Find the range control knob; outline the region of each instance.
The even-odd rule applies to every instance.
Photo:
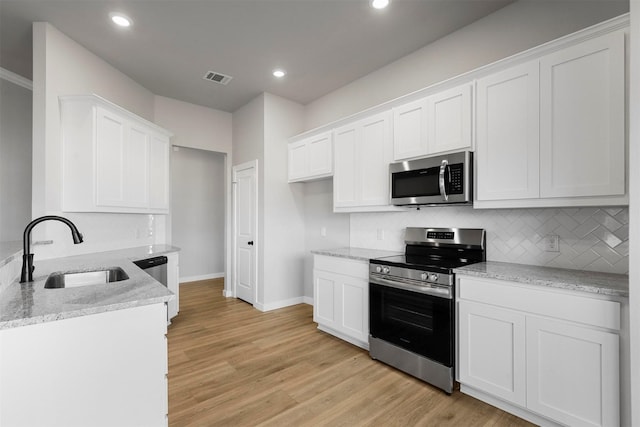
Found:
[[[381,273],[382,271],[382,267],[380,266],[376,266],[375,270],[376,270],[377,273]]]
[[[428,280],[432,282],[437,282],[439,277],[438,274],[429,274],[429,278]]]
[[[390,271],[389,267],[386,267],[386,266],[382,268],[382,272],[385,274],[388,274]]]
[[[428,277],[427,273],[423,272],[422,274],[421,272],[421,280],[427,280],[428,278]]]

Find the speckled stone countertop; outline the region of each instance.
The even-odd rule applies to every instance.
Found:
[[[568,290],[572,290],[621,297],[628,297],[629,281],[626,275],[576,270],[499,262],[483,262],[455,269],[454,273],[484,278],[495,279]]]
[[[8,286],[0,295],[0,330],[104,312],[169,301],[174,297],[173,293],[135,265],[132,261],[177,251],[180,249],[166,244],[148,246],[61,258],[35,261],[34,282],[21,284],[18,279]],[[52,273],[63,271],[88,271],[110,267],[121,267],[128,275],[129,279],[112,283],[54,289],[44,289],[45,279]]]
[[[314,254],[359,260],[367,261],[378,258],[394,256],[403,254],[403,252],[399,252],[380,250],[351,247],[347,247],[345,248],[341,248],[321,250],[312,250],[311,252]]]

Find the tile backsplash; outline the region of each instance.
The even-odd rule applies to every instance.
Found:
[[[366,213],[350,214],[350,246],[403,251],[404,247],[404,229],[411,226],[429,227],[484,228],[487,232],[487,260],[595,271],[628,274],[629,268],[628,252],[629,212],[628,207],[607,207],[519,209],[474,209],[470,207],[427,207],[400,212],[386,213]],[[559,252],[546,252],[544,238],[548,235],[557,235],[559,239]]]

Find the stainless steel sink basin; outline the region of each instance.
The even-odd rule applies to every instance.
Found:
[[[123,269],[119,267],[111,267],[103,269],[90,271],[76,271],[52,273],[45,282],[45,288],[65,288],[110,283],[129,279],[129,277]]]

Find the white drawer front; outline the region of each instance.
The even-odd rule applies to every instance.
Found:
[[[330,256],[318,255],[314,255],[314,269],[319,270],[327,271],[349,276],[368,279],[369,271],[369,265],[368,261],[355,260],[351,259]]]
[[[551,317],[614,330],[620,330],[620,303],[618,302],[586,297],[582,295],[561,292],[536,286],[506,281],[475,278],[464,276],[458,276],[457,294],[459,299],[468,300]]]

